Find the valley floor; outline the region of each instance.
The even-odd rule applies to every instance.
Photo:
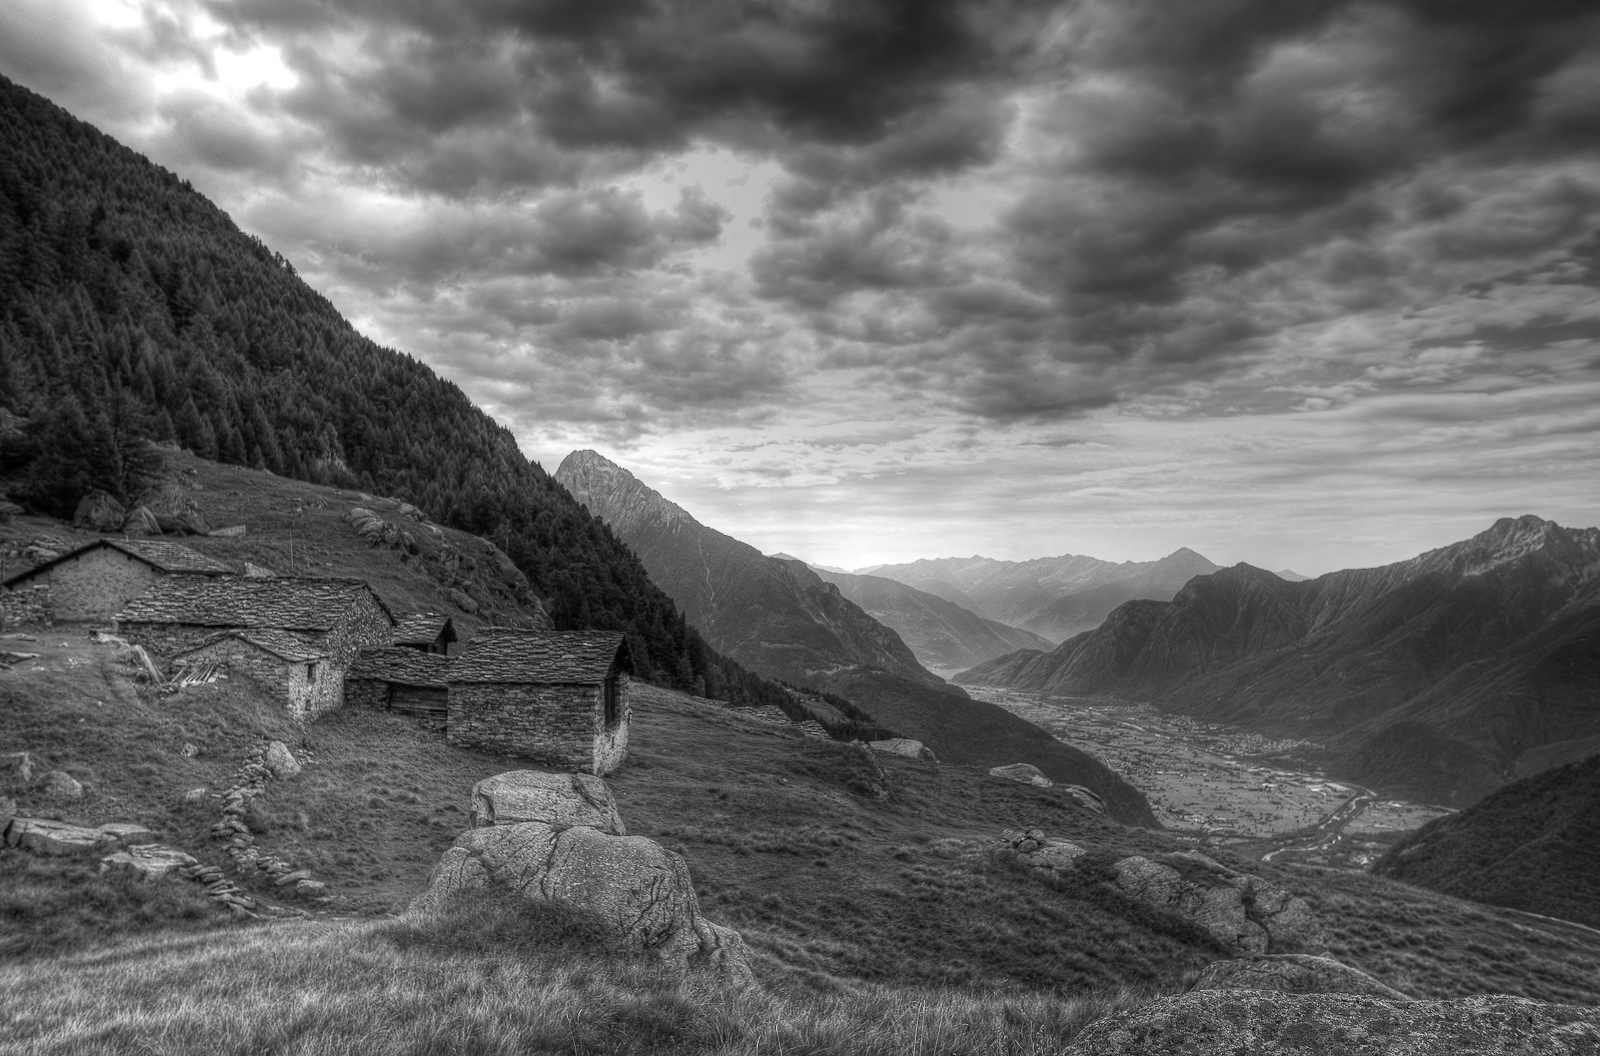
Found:
[[[1063,741],[1091,753],[1145,793],[1159,822],[1173,832],[1265,860],[1361,868],[1378,858],[1399,835],[1449,811],[1441,807],[1382,798],[1360,786],[1331,779],[1297,761],[1301,753],[1321,747],[1306,741],[1269,740],[1258,734],[1160,711],[1149,705],[1115,700],[1051,697],[993,687],[966,687],[973,697],[995,703],[1053,733]]]

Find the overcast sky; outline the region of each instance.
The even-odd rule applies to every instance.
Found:
[[[1150,559],[1187,545],[1215,560],[1317,572],[1397,560],[1528,512],[1580,527],[1600,523],[1600,12],[1593,0],[1425,0],[1378,4],[1291,0],[1087,0],[1077,3],[838,0],[5,0],[0,5],[0,70],[181,174],[286,257],[366,334],[427,361],[518,433],[526,452],[552,471],[573,448],[599,449],[711,525],[762,547],[844,567],[956,554]]]

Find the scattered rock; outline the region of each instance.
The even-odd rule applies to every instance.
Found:
[[[199,754],[200,750],[196,745],[187,742],[182,746],[181,755],[185,758],[194,758]]]
[[[62,856],[87,853],[107,848],[113,843],[112,838],[98,830],[72,824],[42,819],[14,817],[6,831],[5,838],[6,844],[43,856]]]
[[[193,857],[179,850],[157,844],[147,844],[129,848],[102,859],[101,872],[120,869],[131,871],[141,879],[150,881],[162,878],[180,870],[193,867],[198,864]]]
[[[97,830],[105,834],[116,845],[125,847],[155,843],[154,833],[146,827],[134,823],[116,822],[99,825]]]
[[[51,798],[61,800],[77,800],[83,797],[84,789],[81,783],[63,771],[53,770],[45,773],[42,778],[44,793]]]
[[[156,517],[159,526],[164,533],[184,535],[208,535],[211,530],[210,526],[202,515],[197,510],[175,513],[156,512]]]
[[[1062,785],[1058,786],[1081,805],[1098,814],[1104,815],[1106,811],[1106,806],[1102,797],[1088,788],[1078,785]]]
[[[478,603],[459,589],[451,588],[448,593],[449,600],[458,608],[467,614],[475,614],[478,610]]]
[[[470,824],[475,828],[531,822],[542,822],[558,830],[580,825],[618,836],[627,835],[614,799],[603,779],[585,774],[558,774],[529,770],[504,772],[478,782],[471,791]]]
[[[126,518],[127,512],[124,506],[107,492],[97,489],[88,493],[80,500],[74,515],[73,522],[75,527],[87,527],[100,532],[112,532],[121,529]]]
[[[149,507],[142,505],[136,505],[127,515],[121,529],[130,536],[150,536],[163,534],[157,515]]]
[[[208,789],[204,787],[199,787],[188,790],[182,795],[182,801],[187,804],[194,804],[204,802],[208,796]]]
[[[875,751],[928,761],[937,762],[936,755],[919,740],[898,737],[868,742],[869,747]]]
[[[411,904],[409,914],[435,913],[454,895],[494,885],[531,899],[566,903],[592,911],[618,935],[638,949],[654,951],[665,963],[681,968],[708,967],[732,985],[741,986],[754,982],[742,940],[701,917],[686,863],[680,856],[643,837],[611,835],[583,824],[560,830],[540,821],[472,829],[462,835],[436,866],[426,891]]]
[[[6,777],[9,781],[20,784],[30,784],[34,777],[35,767],[31,754],[27,752],[0,753],[0,774]]]
[[[1373,1056],[1530,1056],[1588,1056],[1600,1050],[1600,1009],[1544,1003],[1502,995],[1398,1003],[1371,997],[1341,994],[1302,995],[1250,990],[1208,990],[1165,998],[1111,1014],[1090,1025],[1065,1051],[1072,1056],[1210,1056],[1369,1054]]]
[[[244,537],[247,533],[247,525],[241,524],[212,529],[207,534],[213,537],[233,538]]]
[[[1410,997],[1363,972],[1331,957],[1302,954],[1276,954],[1214,962],[1204,969],[1191,990],[1266,990],[1297,994],[1330,993],[1364,995],[1392,1001],[1411,1001]]]
[[[293,756],[283,742],[274,740],[268,744],[265,756],[265,766],[272,776],[282,779],[297,776],[303,769],[301,765]]]
[[[275,571],[265,566],[246,561],[244,564],[244,575],[248,578],[276,578],[277,574]]]
[[[286,873],[277,877],[274,882],[275,886],[280,887],[285,887],[291,884],[295,884],[302,881],[311,879],[311,874],[309,870],[298,870],[292,872]]]
[[[295,884],[293,893],[299,897],[313,899],[327,897],[327,885],[323,882],[310,879],[302,879]]]
[[[1055,783],[1034,765],[1023,763],[1017,763],[993,768],[989,771],[989,775],[1042,787],[1050,787]]]

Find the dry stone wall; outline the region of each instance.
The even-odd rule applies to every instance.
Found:
[[[18,626],[48,624],[52,621],[51,598],[48,586],[42,584],[34,586],[0,592],[0,630]]]

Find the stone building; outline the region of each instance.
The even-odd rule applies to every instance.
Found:
[[[399,617],[393,639],[393,645],[448,656],[450,645],[458,641],[452,618],[434,613],[417,613]]]
[[[411,647],[396,646],[364,649],[348,671],[346,677],[345,700],[348,705],[396,712],[430,719],[442,727],[446,722],[448,703],[447,678],[453,662],[451,657]]]
[[[4,580],[6,595],[32,590],[52,619],[64,621],[107,620],[167,576],[216,577],[232,574],[232,568],[188,547],[167,541],[100,538]]]
[[[453,745],[532,759],[558,768],[604,775],[619,767],[626,755],[630,714],[629,689],[634,666],[626,638],[621,632],[593,631],[548,632],[503,628],[483,628],[452,663],[448,683],[448,740]]]
[[[130,603],[115,618],[120,633],[165,659],[210,643],[222,631],[281,631],[306,650],[320,653],[327,668],[314,681],[303,715],[309,719],[342,704],[346,672],[364,647],[389,645],[396,624],[387,605],[363,580],[286,577],[252,578],[236,576],[203,580],[196,577],[170,577]]]
[[[216,663],[226,667],[231,674],[247,677],[284,703],[291,715],[299,719],[306,719],[327,710],[327,702],[337,697],[337,669],[330,663],[327,649],[309,644],[289,632],[269,629],[223,631],[202,640],[200,644],[175,654],[172,659],[175,666],[192,666]]]

